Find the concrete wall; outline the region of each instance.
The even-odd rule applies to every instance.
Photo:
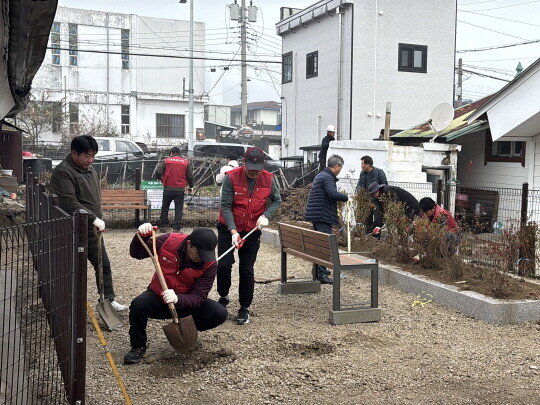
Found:
[[[353,139],[370,139],[378,136],[384,125],[386,102],[392,102],[392,116],[391,129],[406,129],[428,119],[433,108],[443,102],[452,103],[453,98],[456,2],[447,0],[424,1],[420,0],[411,1],[387,0],[385,1],[364,1],[355,3],[354,37],[353,94]],[[398,43],[427,46],[427,73],[419,73],[398,71]]]

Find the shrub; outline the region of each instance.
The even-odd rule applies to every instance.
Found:
[[[382,200],[384,208],[384,222],[386,226],[388,234],[388,241],[397,248],[396,259],[400,262],[405,263],[410,262],[412,255],[412,251],[410,248],[410,242],[409,237],[411,229],[411,222],[404,213],[404,203],[393,200],[391,196],[383,195]]]

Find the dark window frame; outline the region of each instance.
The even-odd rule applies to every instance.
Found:
[[[53,22],[51,29],[50,37],[51,45],[51,65],[61,65],[61,53],[60,55],[61,39],[60,35],[61,29],[61,22]]]
[[[130,56],[129,52],[130,42],[130,30],[128,29],[121,29],[121,54],[122,70],[129,70],[130,68]]]
[[[398,43],[398,71],[410,72],[417,73],[427,73],[427,57],[428,47],[425,45],[421,45]],[[422,67],[414,67],[414,55],[415,51],[422,51]],[[403,59],[403,55],[404,51],[408,53],[408,60],[406,64]]]
[[[130,105],[121,105],[121,133],[122,135],[131,133],[130,132]]]
[[[282,84],[288,83],[292,82],[293,74],[293,55],[292,51],[286,53],[282,55]],[[289,69],[286,68],[288,67]]]
[[[77,103],[69,103],[69,108],[68,106],[69,114],[69,118],[70,134],[77,134],[79,131],[79,104]]]
[[[69,46],[69,66],[78,66],[78,25],[76,24],[68,23]]]
[[[487,165],[487,162],[510,162],[521,163],[521,167],[525,167],[526,149],[526,141],[492,141],[491,133],[489,129],[486,129],[485,140],[484,165]],[[510,142],[512,151],[515,147],[515,143],[521,143],[521,152],[519,156],[504,156],[498,155],[493,153],[494,145],[499,142]]]
[[[56,133],[58,133],[62,131],[63,119],[63,107],[62,102],[51,102],[51,132]]]
[[[172,114],[156,113],[156,137],[161,138],[186,138],[185,129],[185,115],[177,114]],[[175,122],[175,120],[180,120],[180,122]]]
[[[306,79],[313,78],[318,76],[318,51],[313,51],[315,52],[308,53],[306,56]]]

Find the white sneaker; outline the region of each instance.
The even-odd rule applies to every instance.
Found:
[[[111,305],[115,311],[119,312],[123,312],[128,310],[128,306],[123,305],[117,302],[117,301],[113,301],[112,300]]]

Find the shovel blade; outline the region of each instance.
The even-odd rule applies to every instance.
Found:
[[[123,326],[123,322],[114,309],[111,304],[108,298],[103,300],[104,301],[97,303],[96,309],[106,326],[110,331],[112,331],[122,326]]]
[[[195,324],[191,315],[183,318],[179,318],[179,323],[172,322],[163,326],[163,330],[170,344],[178,353],[187,354],[197,346],[198,334]]]

